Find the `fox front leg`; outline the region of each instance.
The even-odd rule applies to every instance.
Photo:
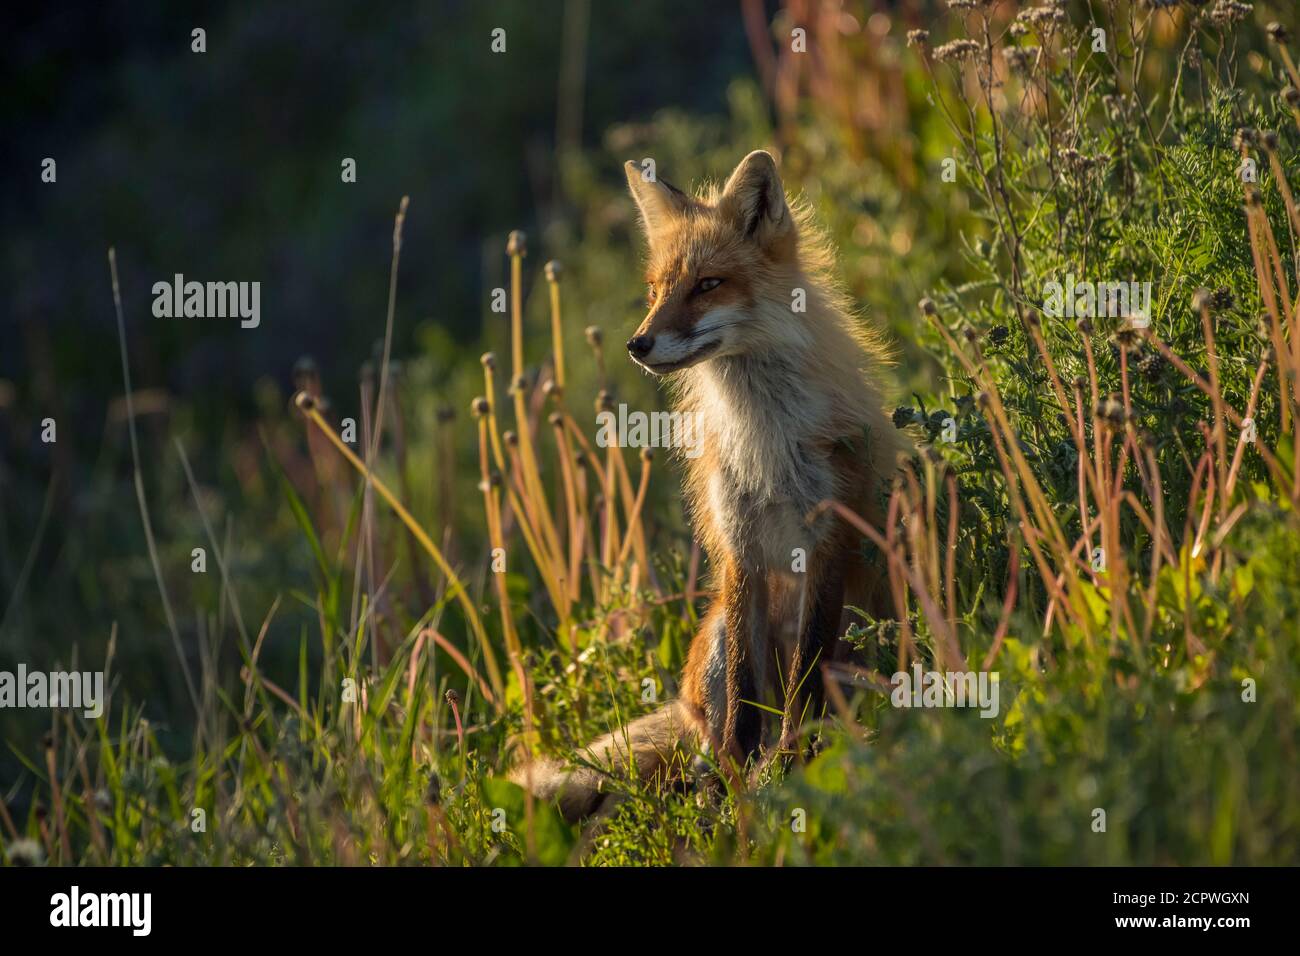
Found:
[[[816,718],[822,709],[824,698],[822,665],[833,653],[844,603],[844,566],[839,554],[821,552],[815,555],[803,586],[799,632],[792,656],[788,675],[780,741],[782,748],[792,745],[795,730],[805,711],[803,700],[807,701],[806,711]]]
[[[764,574],[734,563],[728,566],[724,574],[724,593],[726,629],[726,712],[722,742],[724,754],[741,764],[758,749],[761,736],[761,713],[757,708],[742,701],[757,701],[756,662],[759,654],[766,653],[767,582]]]

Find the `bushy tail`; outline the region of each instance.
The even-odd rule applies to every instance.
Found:
[[[570,767],[557,760],[539,759],[517,766],[508,776],[513,782],[531,790],[538,799],[555,801],[564,817],[571,822],[594,813],[609,793],[609,778],[627,775],[632,767],[640,779],[658,778],[665,782],[678,771],[684,750],[695,746],[698,739],[698,724],[687,704],[681,701],[671,701],[660,709],[592,742],[581,755],[590,766]]]

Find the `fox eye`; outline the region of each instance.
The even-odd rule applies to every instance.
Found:
[[[656,298],[656,291],[654,285],[647,285],[647,301],[652,304]]]
[[[716,288],[723,283],[723,279],[714,277],[708,277],[700,280],[697,284],[694,291],[697,293],[706,293]]]

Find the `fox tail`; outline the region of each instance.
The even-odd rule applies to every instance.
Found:
[[[663,784],[678,774],[684,761],[684,754],[699,741],[699,724],[684,701],[674,700],[589,744],[584,751],[586,766],[573,767],[553,759],[535,759],[519,765],[508,774],[511,781],[531,791],[537,798],[556,802],[563,816],[571,822],[594,813],[609,794],[609,780],[632,773],[642,779],[658,779]]]

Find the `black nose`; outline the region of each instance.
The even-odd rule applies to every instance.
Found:
[[[654,337],[649,335],[639,335],[630,339],[627,343],[627,347],[630,353],[636,357],[642,358],[649,354],[654,345]]]

